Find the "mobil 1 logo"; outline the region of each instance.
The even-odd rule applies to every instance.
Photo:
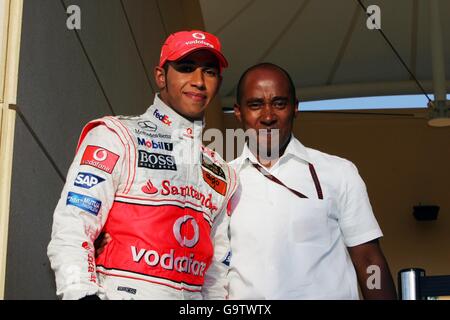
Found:
[[[159,170],[169,170],[176,171],[177,169],[174,156],[168,155],[154,153],[150,153],[142,150],[138,150],[138,167]]]

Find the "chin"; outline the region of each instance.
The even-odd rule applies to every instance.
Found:
[[[200,112],[196,109],[197,110],[193,110],[187,113],[185,116],[186,117],[192,120],[203,120],[204,114],[204,110],[200,111]]]

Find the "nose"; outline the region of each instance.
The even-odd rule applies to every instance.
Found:
[[[193,73],[192,71],[191,85],[199,89],[200,90],[204,90],[205,88],[204,74],[202,68],[198,67],[198,69],[197,67]]]
[[[271,127],[275,122],[276,124],[277,119],[272,106],[270,103],[266,103],[268,104],[265,104],[262,110],[262,114],[260,122],[265,126]]]

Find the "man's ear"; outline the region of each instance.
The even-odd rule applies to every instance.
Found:
[[[164,69],[158,66],[157,65],[154,69],[154,72],[155,82],[158,87],[160,91],[166,87],[166,73]]]
[[[240,105],[239,105],[235,103],[234,106],[234,112],[235,116],[238,120],[238,121],[242,123],[242,117],[241,112]]]

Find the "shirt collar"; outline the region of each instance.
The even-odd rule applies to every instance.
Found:
[[[292,157],[302,160],[308,163],[311,163],[311,161],[306,148],[301,142],[292,135],[287,147],[282,157],[278,160],[281,161],[285,158]],[[250,162],[259,163],[256,157],[250,150],[246,142],[245,144],[242,153],[237,159],[238,164],[237,168],[238,173],[246,163],[247,164]]]
[[[288,155],[290,155],[294,157],[309,163],[311,163],[311,159],[308,154],[306,147],[297,139],[292,135],[289,143],[282,158]]]
[[[164,127],[169,130],[174,131],[180,132],[180,136],[196,139],[202,139],[202,133],[205,126],[205,121],[197,121],[193,122],[183,117],[162,101],[158,94],[155,94],[154,102],[146,111],[143,116],[151,120],[155,124],[159,127]]]

